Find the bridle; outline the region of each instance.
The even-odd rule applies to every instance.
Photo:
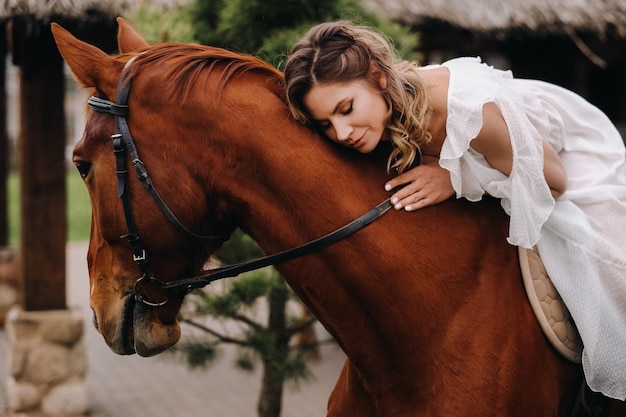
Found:
[[[149,193],[160,209],[177,230],[190,239],[200,241],[221,243],[229,239],[230,235],[199,235],[188,230],[173,213],[155,188],[144,164],[140,159],[128,126],[127,119],[129,112],[128,100],[131,84],[131,70],[126,70],[118,83],[116,102],[92,96],[87,100],[92,111],[114,115],[116,132],[111,136],[116,163],[117,185],[117,195],[121,200],[128,233],[120,237],[129,241],[132,251],[133,260],[139,268],[141,275],[134,284],[133,293],[136,300],[148,306],[157,307],[165,305],[169,300],[171,295],[186,294],[194,289],[201,288],[219,279],[236,276],[243,273],[290,260],[321,250],[349,236],[365,227],[388,211],[391,206],[389,199],[384,201],[355,220],[328,234],[304,244],[281,252],[244,262],[208,270],[203,275],[165,282],[156,277],[149,265],[147,253],[135,223],[129,192],[127,162],[127,153],[142,185]],[[147,286],[157,286],[167,295],[163,298],[155,299],[146,294]]]

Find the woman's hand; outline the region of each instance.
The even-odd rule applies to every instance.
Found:
[[[424,207],[442,202],[454,195],[454,191],[451,184],[449,172],[443,168],[439,166],[438,158],[429,156],[422,155],[421,164],[398,176],[385,184],[385,190],[390,191],[399,186],[405,184],[407,184],[391,196],[391,202],[397,210],[403,209],[407,211],[413,211]]]

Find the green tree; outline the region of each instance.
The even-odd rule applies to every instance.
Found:
[[[191,7],[190,14],[196,42],[260,56],[280,69],[292,45],[312,26],[317,23],[341,19],[346,19],[376,27],[392,39],[399,54],[407,59],[417,59],[416,49],[418,44],[418,36],[407,27],[384,19],[363,9],[358,0],[196,0]]]
[[[189,43],[195,41],[194,27],[191,23],[193,13],[191,7],[180,7],[169,10],[164,10],[160,7],[146,3],[141,5],[135,9],[129,20],[148,42],[152,43],[169,41],[176,42]]]
[[[253,371],[257,363],[261,363],[262,371],[261,391],[258,398],[257,408],[259,417],[279,417],[281,412],[283,389],[286,381],[307,380],[310,374],[306,363],[321,343],[333,342],[330,340],[311,340],[305,343],[294,343],[294,337],[311,328],[317,321],[310,316],[299,314],[302,310],[298,300],[273,267],[247,273],[237,278],[221,282],[210,290],[197,291],[187,296],[182,321],[201,331],[199,335],[180,343],[174,351],[184,358],[190,367],[201,367],[209,365],[218,357],[217,350],[222,343],[238,345],[236,365],[240,370]],[[261,256],[262,252],[249,236],[238,230],[220,252],[218,256],[224,263],[234,263]]]

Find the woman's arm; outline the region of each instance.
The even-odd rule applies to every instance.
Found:
[[[553,197],[556,198],[563,194],[567,188],[567,174],[566,174],[559,156],[556,151],[546,140],[542,140],[544,159],[544,174],[547,183],[550,188]]]
[[[513,157],[511,141],[508,128],[500,110],[495,103],[487,103],[483,108],[483,126],[477,137],[472,141],[470,145],[473,149],[482,154],[490,165],[506,175],[510,175],[512,169]],[[544,157],[544,176],[547,184],[551,190],[552,196],[556,198],[565,192],[567,184],[567,177],[559,157],[553,147],[548,144],[546,140],[542,140],[542,144]]]

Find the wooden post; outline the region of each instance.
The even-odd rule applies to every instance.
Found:
[[[0,247],[8,245],[9,241],[8,218],[8,195],[7,182],[9,170],[9,149],[7,129],[7,114],[5,81],[6,79],[6,66],[5,62],[7,49],[6,22],[0,22]]]
[[[30,20],[26,22],[18,17],[13,20],[14,56],[20,68],[20,120],[19,159],[21,215],[21,228],[20,245],[22,288],[22,307],[28,311],[66,309],[65,263],[66,232],[66,187],[65,182],[66,166],[65,159],[64,80],[63,64],[52,37],[49,25]]]

